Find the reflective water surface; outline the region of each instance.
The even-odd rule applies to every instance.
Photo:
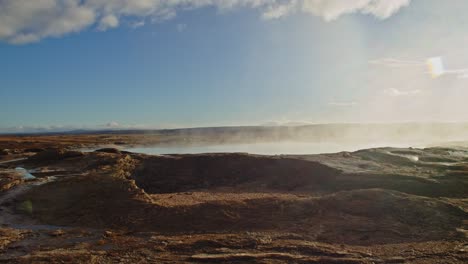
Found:
[[[215,145],[205,145],[201,146],[197,145],[181,146],[166,146],[144,147],[127,148],[126,151],[149,154],[185,154],[208,153],[244,152],[252,154],[272,155],[285,154],[307,154],[334,153],[344,151],[354,151],[367,148],[386,147],[410,147],[414,145],[410,144],[380,143],[367,144],[363,143],[359,144],[350,144],[328,143],[294,142],[270,142],[266,143],[231,144]]]

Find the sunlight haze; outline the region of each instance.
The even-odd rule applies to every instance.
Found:
[[[468,53],[464,48],[468,43],[464,28],[468,21],[462,13],[468,6],[466,1],[405,0],[387,1],[300,0],[296,1],[263,0],[229,1],[157,1],[47,0],[41,1],[8,0],[0,2],[0,69],[2,75],[0,94],[0,126],[3,131],[26,131],[39,128],[46,130],[117,127],[126,128],[173,128],[178,127],[307,123],[453,122],[468,121],[468,110],[464,99],[468,97],[467,80],[453,73],[432,78],[426,62],[431,57],[442,57],[447,70],[465,68],[468,64]]]

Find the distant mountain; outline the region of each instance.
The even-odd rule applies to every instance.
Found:
[[[432,143],[454,141],[468,141],[468,123],[398,123],[396,124],[323,124],[288,126],[247,126],[213,127],[184,128],[174,129],[95,129],[78,129],[67,131],[38,131],[31,133],[14,133],[18,135],[84,135],[99,134],[122,135],[157,135],[164,136],[166,140],[175,143],[182,141],[186,142],[209,143],[245,143],[267,141],[289,141],[326,142],[338,143],[343,142],[367,142],[392,143],[401,142]]]

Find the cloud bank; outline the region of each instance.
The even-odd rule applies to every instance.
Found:
[[[391,16],[401,9],[409,4],[411,0],[279,0],[0,0],[0,41],[16,44],[36,42],[49,37],[59,37],[64,35],[89,29],[95,29],[103,31],[122,25],[121,20],[126,20],[136,27],[144,25],[145,21],[154,23],[175,17],[178,12],[207,7],[214,7],[221,11],[243,8],[255,9],[259,11],[263,19],[276,19],[290,15],[301,13],[322,17],[326,21],[332,21],[346,14],[356,13],[372,15],[379,19],[385,19]]]

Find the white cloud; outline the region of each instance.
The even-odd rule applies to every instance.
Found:
[[[302,0],[302,11],[314,14],[322,17],[327,21],[332,21],[345,14],[355,13],[370,14],[380,19],[386,19],[403,7],[408,6],[411,0],[352,0],[354,1],[346,0],[309,0],[311,1]]]
[[[5,0],[0,2],[0,40],[5,40],[11,43],[25,43],[38,41],[45,37],[58,37],[68,33],[80,31],[90,26],[95,22],[96,12],[93,8],[82,4],[77,0],[37,0],[33,1],[27,0]]]
[[[295,11],[297,11],[297,1],[292,1],[282,4],[275,5],[271,5],[263,12],[262,17],[265,19],[277,19],[285,16]]]
[[[100,22],[99,25],[98,29],[103,31],[108,29],[117,27],[119,25],[119,21],[117,17],[114,15],[107,15],[103,17]]]
[[[418,89],[414,90],[401,90],[394,88],[390,88],[385,90],[384,89],[384,93],[390,96],[396,97],[405,96],[412,96],[420,94],[422,91]]]
[[[35,42],[48,37],[57,37],[67,34],[84,30],[91,27],[96,27],[100,30],[119,27],[119,18],[127,17],[140,20],[131,27],[137,27],[143,25],[146,20],[154,22],[173,18],[179,11],[211,6],[223,11],[238,8],[251,8],[259,10],[263,19],[274,19],[298,13],[304,13],[322,17],[326,21],[336,20],[340,15],[355,13],[370,14],[380,19],[386,19],[410,3],[410,0],[301,0],[115,0],[111,1],[107,0],[0,0],[0,40],[15,44]]]

